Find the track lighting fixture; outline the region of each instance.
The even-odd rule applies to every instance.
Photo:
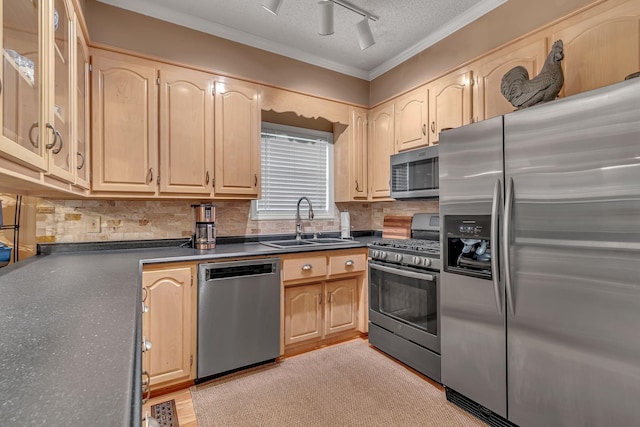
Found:
[[[329,35],[334,34],[334,16],[333,5],[336,4],[355,13],[361,15],[364,19],[356,25],[358,43],[362,51],[363,50],[375,44],[375,40],[369,24],[369,20],[376,22],[378,17],[344,0],[322,0],[318,2],[318,34],[323,35]],[[276,16],[283,0],[262,0],[262,7]]]
[[[319,21],[318,22],[318,35],[329,35],[334,34],[334,20],[333,1],[327,0],[323,0],[318,2]]]
[[[262,7],[266,10],[275,15],[278,15],[278,12],[282,4],[283,0],[263,0],[262,3]]]
[[[364,19],[356,24],[358,42],[361,50],[364,50],[369,47],[376,43],[371,30],[367,18]]]

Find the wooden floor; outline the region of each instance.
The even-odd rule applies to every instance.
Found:
[[[147,410],[151,411],[150,409],[152,405],[161,403],[175,399],[176,408],[180,427],[196,427],[198,426],[192,401],[189,389],[185,389],[183,390],[166,394],[150,399],[143,407],[143,413],[146,413]]]

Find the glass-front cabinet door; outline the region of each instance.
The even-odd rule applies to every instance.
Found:
[[[76,147],[75,165],[77,178],[76,184],[86,189],[90,189],[89,174],[89,163],[90,159],[89,152],[89,51],[81,29],[79,24],[76,19],[76,59],[75,63],[76,71],[75,89],[76,95],[75,133]]]
[[[48,142],[42,143],[42,137],[46,134],[40,125],[43,118],[43,111],[41,111],[42,79],[45,74],[43,67],[45,59],[41,48],[40,17],[46,12],[47,2],[38,0],[2,0],[2,49],[3,64],[0,79],[2,86],[0,109],[2,125],[2,134],[0,140],[0,153],[18,162],[43,170],[47,167],[45,146]]]
[[[73,90],[72,92],[73,52],[75,45],[75,24],[73,18],[73,10],[66,0],[54,0],[52,43],[49,52],[52,58],[51,63],[53,74],[52,80],[54,84],[49,89],[49,95],[53,95],[53,104],[49,104],[47,113],[48,122],[53,124],[54,130],[54,140],[51,145],[49,159],[49,173],[70,182],[75,181],[72,166],[76,159],[71,157],[72,133],[74,118],[72,108]]]

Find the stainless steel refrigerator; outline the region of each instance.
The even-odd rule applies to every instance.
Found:
[[[442,235],[441,318],[442,383],[447,387],[447,398],[494,425],[546,426],[640,426],[640,77],[441,133],[440,142],[440,206]]]

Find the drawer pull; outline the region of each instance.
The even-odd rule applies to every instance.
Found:
[[[345,266],[347,267],[351,267],[355,265],[353,264],[355,264],[353,260],[348,260],[345,262]]]
[[[307,271],[312,270],[312,265],[310,264],[303,264],[301,268],[303,271]]]

